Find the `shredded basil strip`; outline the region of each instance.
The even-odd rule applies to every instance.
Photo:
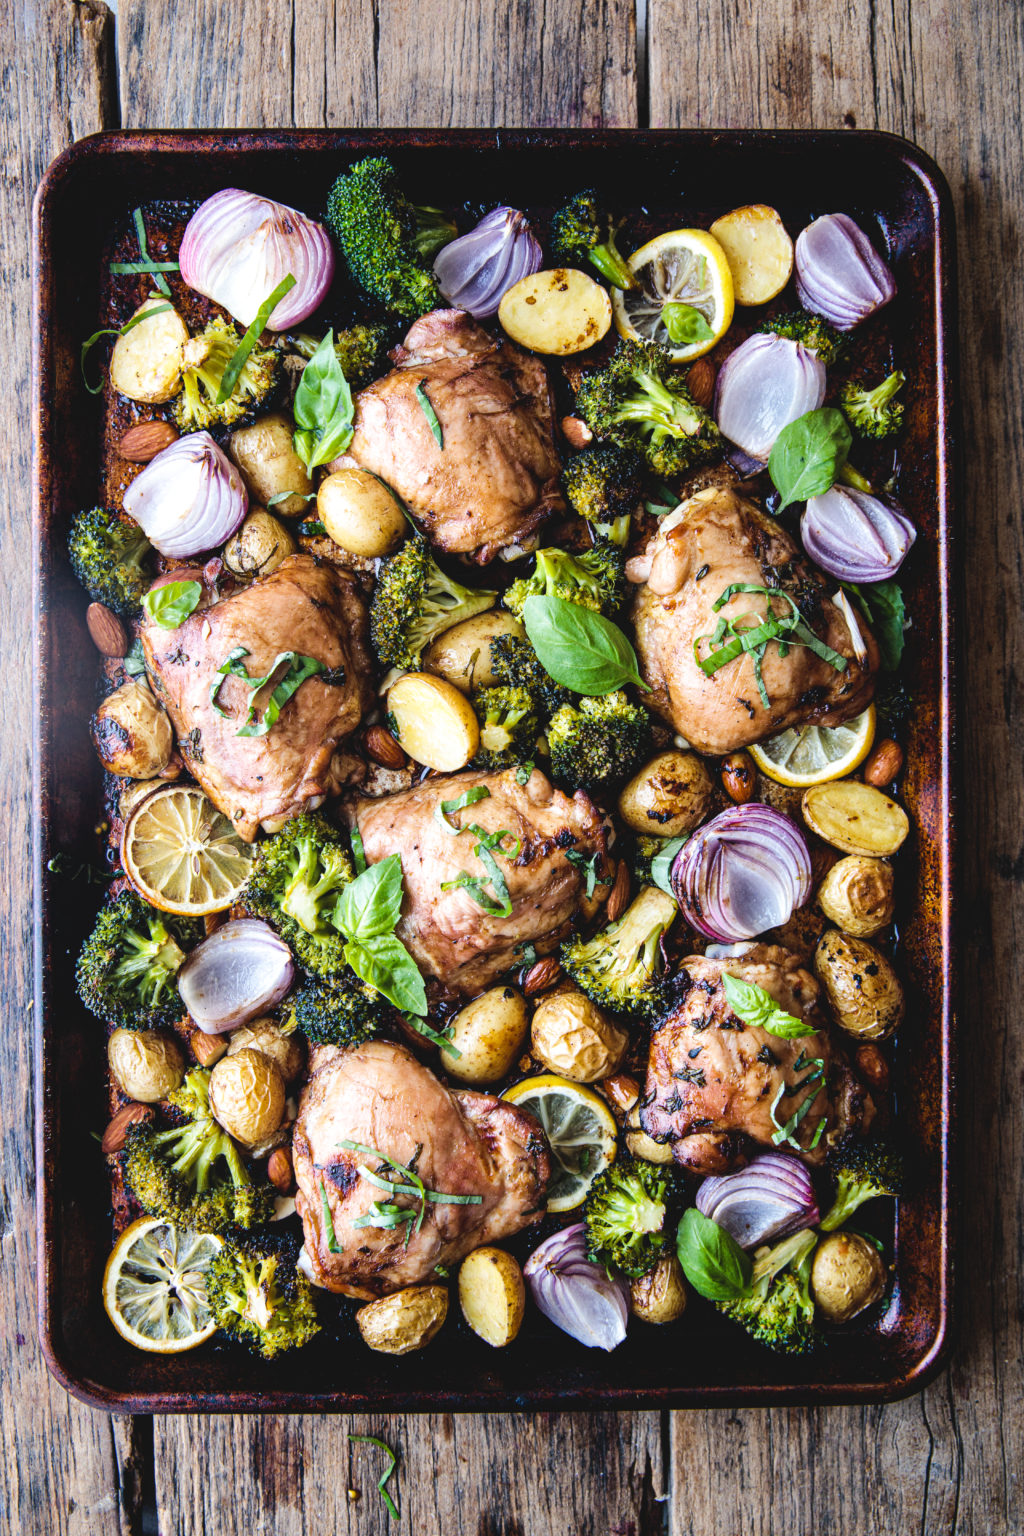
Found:
[[[371,1436],[349,1434],[348,1439],[355,1442],[371,1444],[384,1451],[390,1459],[377,1484],[378,1490],[390,1516],[397,1521],[399,1517],[399,1511],[386,1486],[394,1471],[397,1463],[397,1457],[394,1451],[381,1439]]]
[[[814,1058],[809,1064],[813,1070],[798,1083],[791,1086],[782,1081],[770,1108],[771,1121],[777,1128],[772,1137],[773,1145],[787,1144],[798,1150],[802,1150],[794,1134],[816,1099],[823,1076],[824,1062],[823,1058]],[[809,1087],[809,1092],[786,1123],[781,1125],[775,1113],[783,1098],[803,1087]],[[796,1067],[804,1056],[802,1052]]]
[[[109,264],[109,269],[112,274],[121,275],[151,273],[155,274],[181,270],[178,262],[156,262],[148,259],[135,262],[117,262]],[[160,279],[155,279],[158,286]]]
[[[468,789],[456,799],[440,802],[435,808],[435,819],[453,835],[459,835],[464,829],[453,825],[448,819],[448,817],[490,796],[489,788],[478,784]]]
[[[344,1252],[342,1245],[338,1244],[329,1205],[325,1182],[321,1176],[322,1212],[322,1217],[327,1238],[328,1251],[335,1254]]]
[[[233,649],[219,668],[210,689],[210,702],[217,713],[227,719],[227,712],[218,704],[218,695],[224,676],[230,674],[243,680],[250,690],[252,696],[245,722],[235,735],[242,737],[262,737],[269,732],[279,717],[280,711],[308,678],[326,670],[324,664],[316,659],[293,651],[279,653],[265,676],[256,679],[249,676],[242,660],[250,651],[240,646]],[[257,719],[257,695],[277,674],[282,665],[287,665],[287,670],[277,683],[262,712],[262,718]]]
[[[353,825],[350,836],[350,840],[354,864],[358,876],[368,868],[362,837],[357,825]]]
[[[412,1029],[456,1059],[461,1058],[462,1052],[452,1043],[449,1033],[435,1031],[422,1020],[411,1014],[405,1014],[405,1021]]]
[[[246,647],[240,645],[232,649],[224,661],[217,669],[214,680],[211,684],[209,694],[210,704],[221,717],[228,718],[228,712],[221,707],[218,701],[219,691],[227,674],[242,678],[247,684],[250,680],[241,659],[251,654]]]
[[[767,617],[746,612],[731,619],[720,617],[713,633],[696,636],[693,642],[694,661],[707,677],[712,677],[716,671],[745,653],[751,655],[756,683],[763,707],[769,710],[771,703],[762,677],[762,666],[768,644],[774,641],[778,644],[780,656],[785,657],[792,645],[805,646],[839,672],[846,671],[847,660],[815,635],[806,623],[794,599],[780,588],[769,588],[750,583],[733,583],[725,588],[712,607],[716,613],[734,596],[740,594],[764,595],[768,600],[769,610]],[[789,605],[789,612],[779,615],[771,610],[771,600],[777,596]],[[702,641],[708,642],[709,654],[701,658],[699,651]],[[745,620],[753,621],[744,627],[739,626]]]
[[[279,302],[297,284],[294,275],[288,274],[276,287],[260,307],[226,366],[216,400],[216,404],[224,404],[231,396],[243,368],[259,337],[263,332],[271,315]]]
[[[95,387],[90,385],[85,373],[85,364],[86,358],[93,345],[104,336],[123,336],[144,320],[170,310],[173,306],[169,304],[164,304],[132,316],[121,328],[104,328],[95,332],[83,343],[80,354],[80,367],[85,387],[90,394],[97,395],[103,390],[103,381]]]
[[[433,406],[428,397],[424,385],[424,381],[419,381],[415,388],[415,395],[439,448],[443,450],[443,433],[441,425]]]
[[[141,207],[136,207],[133,212],[133,218],[138,240],[142,261],[138,266],[138,270],[154,272],[154,284],[163,296],[170,298],[170,288],[161,273],[166,270],[178,270],[178,264],[153,263],[148,250],[144,220]],[[113,264],[110,271],[115,272],[120,269],[121,264]],[[124,264],[127,270],[132,270],[135,264]]]
[[[610,881],[607,876],[598,877],[597,867],[602,855],[596,852],[589,857],[576,849],[566,850],[566,859],[582,873],[585,879],[585,898],[589,900],[593,896],[597,883],[606,884]]]

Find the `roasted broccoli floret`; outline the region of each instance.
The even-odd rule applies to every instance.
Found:
[[[186,433],[218,427],[235,427],[255,411],[268,409],[279,386],[281,375],[280,353],[275,349],[255,345],[250,352],[226,401],[217,403],[226,369],[242,340],[237,328],[216,316],[199,335],[189,339],[183,350],[182,391],[172,408],[177,425]]]
[[[817,1239],[813,1231],[805,1230],[784,1239],[773,1247],[764,1247],[755,1252],[751,1288],[747,1295],[733,1301],[715,1303],[720,1311],[742,1325],[754,1339],[776,1352],[800,1355],[811,1352],[821,1340],[814,1319],[814,1303],[810,1293],[811,1262]]]
[[[646,710],[631,703],[624,692],[617,691],[601,697],[580,697],[572,704],[564,704],[550,720],[547,731],[552,773],[573,791],[580,788],[591,790],[609,782],[627,777],[639,766],[648,752],[650,741],[650,723]]]
[[[274,1189],[269,1185],[253,1185],[235,1142],[212,1117],[209,1106],[209,1069],[195,1068],[188,1073],[181,1088],[170,1095],[170,1102],[187,1116],[185,1124],[160,1132],[148,1124],[130,1127],[122,1159],[124,1177],[133,1196],[147,1213],[181,1221],[198,1231],[220,1232],[233,1225],[247,1228],[270,1221],[274,1207]]]
[[[584,1209],[588,1249],[591,1258],[603,1264],[613,1265],[631,1279],[648,1273],[662,1256],[668,1241],[665,1226],[668,1200],[671,1186],[669,1174],[664,1168],[649,1162],[621,1157],[593,1181]]]
[[[616,236],[621,226],[614,223],[598,192],[593,189],[585,189],[578,193],[556,211],[551,221],[551,254],[555,262],[569,266],[580,266],[588,260],[606,280],[619,289],[628,289],[635,286],[635,280],[626,261],[617,248]]]
[[[386,354],[389,341],[389,332],[387,326],[357,323],[334,334],[334,350],[346,381],[355,388],[361,388],[386,365]],[[313,356],[322,339],[304,332],[289,336],[290,344],[295,351],[307,359]]]
[[[259,1235],[230,1234],[207,1272],[207,1299],[218,1328],[268,1361],[289,1350],[302,1347],[321,1330],[311,1286],[303,1273],[296,1269],[297,1243],[292,1235],[263,1233]]]
[[[613,613],[621,604],[624,585],[624,560],[622,551],[608,540],[601,539],[590,549],[576,556],[557,548],[542,548],[536,552],[534,573],[512,583],[503,596],[503,604],[521,620],[526,600],[533,595],[557,597],[607,615]]]
[[[162,913],[127,889],[104,906],[78,958],[76,973],[78,993],[85,1006],[99,1018],[126,1029],[150,1028],[172,1023],[186,1013],[176,986],[177,974],[186,957],[186,951],[203,937],[203,923]]]
[[[471,700],[480,725],[480,750],[473,760],[473,765],[486,771],[494,771],[529,760],[535,753],[539,724],[536,706],[531,694],[526,688],[499,686],[478,690]]]
[[[68,547],[74,573],[93,599],[104,604],[125,617],[132,617],[139,613],[142,599],[154,579],[153,547],[135,522],[125,516],[98,507],[76,514],[70,529]]]
[[[621,340],[606,367],[586,373],[576,398],[576,407],[594,434],[624,448],[635,449],[654,473],[664,478],[683,474],[721,453],[725,444],[710,414],[695,403],[680,375],[673,368],[668,353],[654,343]]]
[[[894,398],[905,382],[905,375],[897,369],[890,374],[876,387],[869,389],[859,382],[849,382],[843,386],[841,394],[841,407],[850,424],[860,436],[871,439],[884,439],[897,433],[902,425],[904,410],[903,404]]]
[[[398,317],[411,321],[444,303],[429,263],[441,244],[454,237],[454,225],[442,236],[436,209],[417,210],[400,189],[393,164],[386,157],[371,157],[356,163],[335,181],[328,198],[326,221],[356,285]]]
[[[661,1006],[664,988],[661,941],[677,914],[678,908],[673,898],[655,887],[645,887],[619,920],[602,929],[589,940],[576,937],[562,945],[561,954],[564,967],[579,987],[598,1004],[616,1011],[648,1018],[655,1016]]]
[[[380,662],[386,667],[417,669],[422,651],[444,630],[491,607],[497,595],[494,591],[470,589],[457,582],[436,564],[422,539],[413,536],[381,566],[373,598],[370,617],[372,642]]]
[[[573,693],[550,677],[529,640],[511,634],[503,634],[493,637],[490,643],[490,660],[492,673],[498,683],[529,690],[542,716],[549,717],[574,697]]]
[[[285,1000],[286,1021],[301,1030],[312,1044],[349,1046],[357,1044],[378,1034],[385,1019],[385,1002],[380,993],[362,981],[347,967],[338,974],[329,976],[304,975]]]
[[[597,532],[617,546],[628,544],[631,515],[642,499],[641,460],[634,452],[609,444],[585,449],[568,461],[563,472],[562,483],[572,510],[592,525]]]
[[[804,310],[796,310],[764,322],[759,329],[764,333],[772,334],[801,343],[806,349],[814,352],[826,367],[832,366],[841,356],[846,346],[847,338],[821,316]]]
[[[632,866],[635,877],[642,884],[652,883],[651,870],[652,861],[665,848],[666,840],[659,837],[637,835],[634,840]]]
[[[314,975],[335,975],[345,969],[344,937],[331,922],[341,890],[353,879],[352,865],[339,831],[319,813],[305,813],[293,818],[278,832],[257,844],[251,874],[239,900],[247,912],[268,922],[290,946],[303,968]]]
[[[874,1198],[885,1197],[897,1198],[902,1192],[904,1181],[904,1167],[902,1157],[884,1140],[850,1143],[829,1161],[836,1184],[834,1203],[820,1224],[822,1231],[831,1231],[843,1225],[863,1203]]]

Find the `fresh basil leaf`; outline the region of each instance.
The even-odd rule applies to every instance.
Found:
[[[712,1301],[734,1301],[748,1295],[752,1281],[753,1269],[750,1259],[726,1231],[694,1208],[690,1208],[684,1214],[677,1231],[677,1254],[686,1277],[699,1294]]]
[[[668,303],[662,307],[661,316],[670,340],[676,346],[685,346],[714,339],[714,332],[702,313],[694,307],[681,303]]]
[[[585,880],[584,897],[589,900],[593,895],[597,884],[608,884],[608,877],[602,877],[599,882],[597,867],[602,857],[598,852],[588,856],[577,850],[571,849],[566,851],[566,859],[581,872]]]
[[[456,836],[466,829],[454,825],[447,819],[452,815],[490,796],[490,790],[485,786],[477,785],[469,788],[455,799],[439,802],[435,807],[434,818],[451,833]]]
[[[900,584],[895,579],[863,586],[843,583],[845,589],[854,595],[870,625],[880,650],[882,668],[887,671],[896,671],[903,656],[906,619],[905,602]]]
[[[316,499],[317,492],[305,493],[300,493],[292,491],[283,491],[271,496],[266,503],[267,510],[296,496],[304,502]],[[300,524],[299,531],[305,532],[308,524]],[[320,533],[327,532],[322,523],[318,525]]]
[[[420,381],[415,388],[415,395],[439,448],[443,450],[443,433],[441,425],[433,406],[428,397],[424,385],[424,381]]]
[[[428,1014],[424,981],[417,965],[402,942],[393,935],[380,934],[365,940],[350,939],[345,946],[345,960],[361,980],[375,989],[402,1011],[422,1016]]]
[[[543,667],[555,681],[581,695],[601,697],[631,682],[649,693],[649,688],[640,676],[635,651],[621,629],[602,615],[575,603],[553,596],[531,595],[526,601],[523,611],[524,627]]]
[[[332,329],[328,331],[304,369],[296,392],[293,410],[297,429],[294,435],[294,447],[308,470],[328,462],[347,449],[353,435],[353,403],[350,389],[335,352]]]
[[[296,278],[289,273],[275,288],[260,307],[226,366],[216,400],[216,404],[224,404],[229,400],[244,366],[253,348],[265,329],[270,317],[280,300],[295,286]]]
[[[419,1034],[443,1050],[454,1059],[460,1058],[462,1053],[452,1042],[450,1035],[451,1025],[448,1033],[439,1032],[434,1030],[423,1020],[407,1014],[405,1018],[407,1025]]]
[[[146,677],[145,658],[141,640],[136,637],[123,661],[124,671],[128,677]]]
[[[142,600],[142,606],[151,620],[164,629],[173,630],[179,627],[195,610],[202,596],[202,585],[198,581],[187,580],[167,583],[146,593]]]
[[[400,917],[403,895],[403,881],[401,856],[394,854],[367,868],[342,890],[335,909],[334,924],[349,939],[360,941],[392,933]]]
[[[675,896],[671,884],[671,869],[676,856],[687,840],[685,836],[669,840],[659,852],[652,858],[650,866],[650,878],[652,883],[667,894]]]
[[[754,1027],[759,1027],[780,1038],[792,1039],[808,1036],[815,1032],[806,1022],[780,1008],[768,992],[756,984],[745,981],[730,974],[723,974],[722,980],[726,998],[733,1013],[744,1022]]]
[[[852,441],[849,425],[840,411],[829,406],[806,413],[782,429],[770,453],[768,466],[771,479],[782,498],[778,509],[779,513],[794,502],[807,500],[826,491],[834,484],[838,470],[846,460]]]

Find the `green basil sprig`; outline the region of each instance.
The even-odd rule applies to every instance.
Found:
[[[662,307],[661,316],[670,340],[674,346],[686,346],[714,339],[714,331],[700,311],[692,306],[676,302],[666,304]]]
[[[142,600],[142,606],[150,619],[163,629],[176,630],[195,610],[202,596],[202,585],[194,579],[167,583],[146,593]]]
[[[436,442],[439,448],[443,450],[444,443],[443,432],[438,416],[425,390],[424,381],[419,381],[415,388],[415,395]]]
[[[778,1037],[789,1039],[800,1038],[815,1033],[814,1029],[804,1021],[780,1008],[768,992],[756,984],[745,981],[730,974],[723,974],[722,980],[726,998],[733,1013],[744,1022],[754,1027],[759,1027]]]
[[[693,1207],[684,1212],[677,1231],[677,1254],[686,1277],[699,1294],[712,1301],[734,1301],[749,1294],[753,1276],[753,1265],[746,1254],[726,1231]]]
[[[428,1012],[423,978],[411,955],[393,931],[400,918],[403,895],[401,855],[395,854],[368,867],[342,890],[331,921],[346,940],[345,961],[359,977],[404,1012],[425,1016]]]
[[[640,676],[635,651],[620,628],[602,615],[580,605],[554,596],[531,595],[522,608],[524,626],[543,667],[555,681],[581,695],[603,696],[631,682],[648,693],[650,689]]]
[[[303,370],[296,393],[293,410],[297,429],[293,438],[295,449],[308,471],[331,460],[344,452],[352,440],[354,410],[351,392],[335,352],[333,330],[329,330]]]
[[[844,589],[853,595],[870,625],[880,650],[882,668],[887,671],[896,671],[903,655],[906,618],[905,602],[900,584],[893,579],[864,586],[842,582]]]
[[[581,872],[585,881],[584,897],[589,900],[593,895],[597,884],[606,884],[610,882],[608,876],[598,876],[598,866],[602,857],[598,852],[588,856],[578,850],[571,849],[566,851],[566,860]]]
[[[830,489],[848,455],[852,441],[849,425],[840,411],[829,406],[802,415],[782,429],[770,453],[768,464],[770,478],[782,497],[778,512],[797,501],[805,501]]]

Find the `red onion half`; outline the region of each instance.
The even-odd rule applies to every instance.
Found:
[[[527,1260],[524,1271],[533,1299],[542,1313],[558,1327],[587,1347],[612,1350],[625,1339],[628,1314],[628,1284],[620,1278],[610,1279],[604,1267],[587,1258],[585,1224],[579,1223],[558,1232],[541,1244]]]
[[[796,290],[804,307],[820,314],[839,329],[848,331],[891,300],[896,292],[895,281],[887,264],[875,250],[867,236],[849,216],[839,213],[820,217],[804,229],[797,238],[795,249]]]
[[[768,1153],[755,1159],[745,1168],[734,1174],[706,1178],[699,1188],[695,1204],[700,1212],[725,1230],[743,1249],[752,1250],[760,1245],[816,1225],[820,1218],[811,1178],[806,1167],[797,1157]]]
[[[150,542],[166,557],[177,559],[219,547],[237,530],[247,513],[248,496],[239,471],[207,432],[199,432],[185,435],[157,454],[129,486],[123,497],[124,510],[140,525]]]
[[[723,944],[750,939],[787,922],[795,910],[805,903],[811,891],[811,862],[807,845],[797,826],[781,812],[755,801],[728,808],[696,831],[684,845],[673,864],[671,882],[682,911],[691,925],[706,937]]]
[[[295,276],[295,286],[278,302],[267,323],[267,330],[282,331],[308,317],[321,302],[333,279],[335,261],[331,240],[323,227],[292,207],[230,187],[208,198],[193,215],[184,232],[179,254],[182,278],[188,286],[224,307],[244,328],[250,326],[260,307],[288,274]]]
[[[916,530],[900,509],[860,490],[837,484],[826,492],[809,500],[801,517],[801,536],[806,551],[820,568],[842,581],[857,583],[873,583],[889,579],[898,571],[916,538]]]
[[[755,334],[743,342],[726,360],[716,377],[715,418],[722,433],[747,456],[763,465],[783,427],[823,404],[826,387],[826,368],[814,352],[797,342],[769,334]]]
[[[434,273],[446,302],[480,319],[496,315],[502,296],[520,280],[539,271],[544,263],[542,251],[523,213],[505,206],[492,211],[469,233],[452,241],[441,250],[434,263]]]
[[[238,919],[227,922],[192,950],[177,976],[179,992],[191,1018],[204,1033],[217,1034],[234,1029],[276,1005],[287,992],[294,978],[294,963],[289,946],[264,922],[257,919]]]

